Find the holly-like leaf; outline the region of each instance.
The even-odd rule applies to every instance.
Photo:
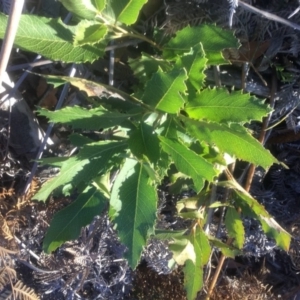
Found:
[[[103,56],[104,52],[104,46],[95,45],[73,46],[73,36],[76,30],[77,26],[68,26],[62,23],[61,19],[52,19],[30,15],[22,15],[19,24],[18,29],[14,43],[15,46],[27,51],[38,53],[50,59],[58,61],[82,63],[80,62],[92,62],[96,59]],[[8,18],[6,15],[0,14],[0,38],[4,38]]]
[[[116,226],[121,241],[128,249],[125,255],[128,260],[130,266],[134,269],[138,264],[144,246],[146,245],[147,239],[152,232],[156,218],[156,214],[157,196],[156,187],[152,185],[147,171],[142,164],[132,159],[126,159],[126,160],[117,177],[113,186],[110,202],[110,209],[109,214]]]
[[[184,67],[187,72],[188,78],[188,80],[197,91],[199,91],[204,85],[205,76],[204,72],[207,67],[207,62],[208,60],[205,55],[203,48],[201,44],[198,44],[193,47],[189,53],[182,55],[177,58],[176,65],[180,68]]]
[[[134,74],[139,80],[139,82],[144,84],[151,78],[153,74],[157,72],[159,68],[166,72],[171,70],[171,66],[170,63],[165,60],[155,57],[152,56],[146,53],[142,53],[142,56],[135,59],[130,59],[129,57],[129,64]]]
[[[102,41],[103,41],[108,31],[108,27],[105,25],[98,22],[94,21],[83,20],[77,25],[76,30],[74,37],[74,45],[76,46],[89,45],[93,45]]]
[[[228,234],[233,240],[233,244],[239,249],[242,249],[244,243],[245,237],[245,232],[244,228],[243,223],[240,216],[236,210],[235,208],[229,207],[228,207],[226,212],[225,223]]]
[[[91,20],[95,19],[96,15],[100,13],[104,8],[106,3],[106,0],[77,0],[75,1],[71,0],[60,0],[65,7],[71,12],[79,17],[83,19]]]
[[[195,261],[187,260],[185,265],[183,269],[184,275],[184,286],[187,292],[187,299],[192,300],[196,299],[197,294],[201,289],[203,285],[203,269],[204,265],[208,262],[210,256],[211,250],[208,240],[205,234],[199,226],[194,229],[189,237],[189,239],[194,249],[196,257]]]
[[[99,107],[92,109],[88,109],[76,106],[72,107],[66,107],[57,111],[51,111],[44,109],[39,109],[38,113],[48,118],[52,122],[56,123],[60,123],[71,126],[75,129],[96,130],[104,129],[113,127],[120,124],[126,120],[135,115],[131,114],[124,114],[116,112],[112,112],[108,111],[101,107]]]
[[[78,154],[66,160],[60,162],[61,167],[60,174],[46,182],[39,191],[33,198],[37,200],[46,201],[51,192],[57,188],[65,185],[71,183],[73,187],[82,182],[89,182],[94,177],[100,173],[108,167],[109,167],[109,163],[116,153],[117,154],[122,153],[126,147],[126,144],[122,142],[106,142],[100,141],[84,145]]]
[[[89,224],[93,219],[96,215],[100,215],[103,210],[108,204],[108,200],[98,191],[93,187],[87,187],[78,197],[73,203],[56,213],[53,218],[47,231],[43,244],[43,248],[45,252],[49,253],[55,250],[62,244],[67,241],[76,239],[80,234],[81,228]]]
[[[187,78],[186,71],[183,69],[179,70],[175,69],[165,74],[160,68],[152,77],[147,83],[141,100],[145,103],[156,109],[172,114],[177,114],[184,104],[184,100],[182,96],[186,90],[186,86],[184,82]]]
[[[236,124],[229,127],[225,124],[212,123],[212,122],[193,121],[186,118],[182,118],[189,133],[200,141],[204,141],[212,145],[216,145],[220,151],[227,153],[230,155],[235,155],[239,159],[250,162],[256,165],[259,165],[266,169],[274,163],[278,163],[275,157],[272,156],[269,151],[264,148],[258,141],[249,134],[245,128]]]
[[[160,158],[160,154],[159,141],[155,132],[153,132],[153,128],[141,121],[139,128],[134,131],[130,136],[128,143],[129,147],[132,152],[137,158],[142,159],[144,155],[148,158],[151,163],[156,164]]]
[[[234,36],[232,31],[224,30],[219,27],[212,25],[203,24],[203,25],[192,27],[187,27],[177,32],[176,36],[169,41],[164,47],[163,54],[165,58],[170,59],[174,59],[178,55],[182,55],[183,53],[187,53],[196,45],[202,44],[209,65],[214,65],[228,63],[222,56],[221,51],[225,48],[238,48],[240,45],[238,41]]]
[[[125,24],[128,25],[135,23],[139,15],[140,11],[143,6],[147,1],[148,0],[121,0],[123,1],[117,0],[108,0],[109,9],[111,17],[113,15],[114,17],[116,22],[120,22]]]
[[[212,178],[218,174],[212,165],[203,158],[192,151],[178,141],[165,138],[160,136],[159,138],[161,142],[162,149],[171,156],[177,169],[181,172],[187,175],[193,179],[194,184],[198,193],[203,187],[204,183],[204,178],[210,182],[214,179]]]
[[[252,120],[260,120],[272,110],[260,100],[249,94],[243,94],[239,91],[233,91],[230,93],[224,88],[218,88],[211,89],[207,88],[199,93],[197,96],[189,100],[186,107],[186,111],[191,118],[200,120],[203,119],[219,123],[226,123],[233,122],[242,123],[249,122]]]

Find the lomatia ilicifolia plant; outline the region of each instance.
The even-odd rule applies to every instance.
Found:
[[[70,135],[70,142],[79,148],[78,154],[68,157],[48,158],[42,159],[41,164],[60,168],[60,174],[45,183],[33,198],[39,201],[46,201],[51,193],[68,195],[76,190],[77,199],[55,215],[45,236],[43,247],[46,252],[55,251],[63,242],[78,238],[82,227],[88,224],[108,206],[110,219],[114,224],[121,242],[127,247],[125,256],[133,270],[139,262],[144,247],[150,237],[167,240],[175,262],[183,267],[185,278],[184,282],[188,299],[194,299],[203,286],[203,268],[207,264],[213,247],[218,248],[225,257],[233,257],[241,251],[244,241],[243,216],[250,216],[257,219],[268,236],[274,239],[279,247],[288,250],[290,237],[272,218],[262,205],[237,183],[227,167],[236,160],[241,160],[266,169],[278,161],[253,137],[245,125],[254,120],[259,121],[272,110],[262,100],[240,91],[228,91],[225,87],[211,88],[205,85],[205,70],[210,66],[228,64],[221,54],[224,48],[239,48],[239,42],[232,32],[208,24],[183,28],[165,42],[160,44],[135,30],[133,26],[146,0],[62,0],[63,5],[76,17],[76,25],[65,25],[61,20],[29,15],[22,16],[15,42],[16,47],[40,54],[50,59],[76,63],[91,62],[104,55],[108,42],[114,40],[116,44],[119,39],[139,39],[149,43],[155,55],[144,53],[137,59],[130,60],[129,64],[139,81],[131,95],[111,86],[79,78],[46,76],[48,82],[57,85],[68,82],[94,98],[93,107],[89,109],[77,106],[64,108],[58,111],[39,110],[39,114],[45,116],[52,122],[68,125],[75,129],[102,131],[106,134],[106,140],[94,141],[79,133]],[[157,188],[167,176],[181,182],[189,180],[196,196],[178,202],[178,216],[192,220],[190,228],[180,231],[159,230],[155,228],[157,216],[158,193]],[[209,209],[226,205],[225,223],[231,243],[225,243],[209,235],[205,229]],[[220,185],[231,191],[225,202],[210,203],[209,196],[214,185]],[[0,15],[0,31],[3,38],[7,22],[7,16]],[[217,180],[222,173],[226,181]]]

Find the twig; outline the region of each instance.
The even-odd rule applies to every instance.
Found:
[[[0,55],[0,86],[2,85],[3,77],[3,75],[6,70],[8,62],[11,52],[15,38],[23,8],[24,4],[24,0],[12,0],[6,31],[3,42]]]
[[[243,7],[244,9],[256,14],[258,14],[270,20],[275,21],[282,24],[286,25],[296,30],[300,30],[300,25],[297,24],[289,21],[276,15],[272,13],[267,12],[254,7],[244,2],[239,0],[239,6]]]

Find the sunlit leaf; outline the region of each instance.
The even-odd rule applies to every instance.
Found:
[[[159,137],[163,150],[169,154],[172,158],[178,170],[192,178],[197,191],[198,193],[203,187],[204,183],[204,179],[205,179],[211,182],[217,174],[212,164],[209,163],[203,158],[187,148],[187,147],[175,140],[168,139],[163,137]]]
[[[250,162],[256,165],[259,165],[266,169],[274,163],[278,162],[275,157],[272,156],[269,151],[264,148],[258,141],[249,134],[245,128],[237,124],[228,127],[226,124],[221,124],[209,122],[197,121],[193,121],[184,117],[185,124],[189,133],[193,136],[197,138],[199,142],[205,141],[211,145],[216,145],[220,151],[227,153],[230,155],[235,155],[239,159]]]
[[[67,26],[59,19],[52,19],[31,15],[22,15],[19,24],[18,29],[14,43],[15,46],[27,51],[29,51],[40,54],[50,59],[58,61],[71,62],[92,62],[96,59],[103,56],[104,52],[104,46],[95,45],[73,46],[73,36],[76,30],[77,26]],[[8,18],[6,15],[0,14],[0,38],[4,38]]]
[[[57,111],[51,111],[44,109],[39,109],[38,113],[48,118],[52,122],[56,123],[60,123],[71,126],[75,129],[98,130],[113,127],[120,124],[126,120],[135,115],[131,114],[124,114],[116,112],[112,112],[108,111],[101,107],[99,107],[92,109],[88,109],[77,106],[69,107],[69,106],[64,108]]]
[[[198,225],[195,230],[190,234],[189,239],[194,249],[196,257],[195,261],[189,260],[188,259],[183,269],[184,273],[184,286],[187,292],[187,299],[192,300],[196,299],[197,294],[201,289],[203,285],[203,269],[204,265],[208,262],[210,256],[211,250],[208,240],[207,236]]]
[[[163,53],[164,57],[170,59],[174,59],[177,55],[181,55],[188,52],[196,45],[202,44],[205,53],[208,60],[208,64],[220,64],[229,63],[222,57],[221,51],[225,48],[239,48],[239,43],[232,31],[224,30],[219,27],[212,25],[203,24],[203,25],[192,27],[188,26],[177,32],[175,37],[171,39],[164,47]]]
[[[90,21],[85,20],[80,22],[77,26],[76,31],[74,37],[74,45],[76,46],[89,45],[93,45],[102,41],[105,37],[108,31],[108,29],[106,25],[91,21]]]
[[[233,91],[229,93],[226,89],[211,89],[207,88],[199,93],[195,98],[189,100],[186,107],[186,111],[191,118],[200,120],[204,119],[215,122],[224,123],[235,122],[242,123],[249,122],[252,120],[262,120],[262,117],[266,116],[271,110],[268,106],[262,103],[262,101],[249,94],[243,94],[239,91]]]
[[[237,248],[242,249],[244,243],[245,237],[245,232],[244,228],[243,223],[240,216],[236,210],[235,208],[229,207],[228,207],[226,212],[225,223],[228,234],[233,240],[233,243]]]
[[[145,103],[156,109],[169,113],[174,114],[178,113],[181,108],[183,107],[184,101],[182,94],[184,94],[186,90],[186,86],[184,82],[187,78],[186,73],[184,69],[180,70],[175,70],[165,73],[160,69],[159,69],[146,84],[143,96],[142,96],[141,100]]]

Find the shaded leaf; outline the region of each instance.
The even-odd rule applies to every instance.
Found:
[[[117,154],[122,153],[126,147],[126,144],[122,142],[108,142],[100,141],[84,145],[77,155],[74,156],[60,162],[61,167],[60,174],[46,182],[33,198],[37,200],[46,201],[51,192],[57,188],[65,185],[71,183],[73,187],[78,185],[81,182],[89,182],[94,177],[109,167],[109,163],[116,153]]]
[[[243,223],[239,214],[236,210],[235,208],[229,207],[228,207],[226,212],[225,221],[225,225],[228,232],[229,238],[230,236],[233,240],[234,239],[233,243],[238,249],[242,249],[244,243],[245,237],[245,232],[244,228]]]
[[[181,55],[184,53],[188,53],[194,46],[199,45],[200,41],[203,46],[204,51],[208,60],[208,64],[213,65],[228,63],[222,56],[221,51],[225,48],[238,48],[240,45],[238,41],[234,36],[232,32],[228,30],[224,30],[214,25],[205,25],[207,24],[193,27],[187,27],[177,32],[175,37],[171,39],[164,47],[163,54],[165,58],[170,59],[174,59],[177,55]]]
[[[230,155],[235,155],[239,159],[250,162],[256,165],[259,165],[266,169],[274,163],[278,162],[276,158],[271,155],[269,151],[264,148],[259,142],[248,133],[246,129],[236,124],[230,127],[224,124],[212,123],[213,122],[193,121],[184,117],[185,124],[189,133],[193,136],[198,139],[199,142],[204,141],[212,145],[216,145],[220,151],[228,153]]]
[[[159,69],[146,84],[143,96],[142,96],[141,100],[145,103],[156,109],[172,114],[177,114],[184,104],[184,100],[182,96],[186,90],[186,86],[184,82],[187,78],[186,73],[184,69],[180,70],[175,70],[165,73],[160,69]]]
[[[217,174],[212,164],[209,163],[203,158],[187,148],[187,147],[175,140],[168,139],[163,137],[159,137],[163,150],[169,154],[172,158],[178,170],[183,173],[189,176],[193,179],[197,192],[198,192],[203,188],[204,180],[205,179],[211,182]]]
[[[130,266],[134,269],[138,264],[144,246],[146,245],[147,239],[153,231],[154,224],[156,219],[156,214],[157,196],[156,187],[151,185],[148,173],[145,169],[142,164],[132,159],[126,159],[125,163],[121,169],[114,183],[111,194],[109,215],[113,220],[116,225],[119,236],[121,241],[128,249],[125,255],[128,260]]]
[[[82,107],[76,106],[71,107],[66,107],[56,111],[51,111],[44,109],[39,109],[38,113],[46,117],[51,121],[55,123],[60,123],[71,126],[75,129],[98,130],[113,127],[120,124],[126,120],[135,115],[131,114],[124,114],[116,112],[112,112],[108,111],[101,107],[99,107],[92,109],[87,109]]]
[[[144,155],[151,161],[149,162],[156,164],[160,158],[160,154],[159,141],[156,134],[153,132],[153,128],[141,121],[139,128],[133,132],[130,136],[128,143],[129,147],[132,152],[137,158],[142,159]]]
[[[195,262],[196,258],[196,256],[194,248],[192,244],[187,237],[188,236],[182,236],[177,238],[173,237],[173,239],[169,244],[169,249],[173,254],[173,258],[176,262],[178,265],[182,265],[188,260],[192,260],[190,261]]]
[[[108,204],[108,200],[98,191],[93,187],[88,187],[84,192],[80,194],[76,200],[73,203],[56,213],[53,218],[47,231],[43,244],[43,248],[46,253],[49,253],[55,250],[62,244],[67,241],[72,240],[78,238],[80,234],[81,228],[87,225],[92,221],[95,216],[100,215],[103,210]]]
[[[207,88],[202,91],[194,98],[189,100],[185,110],[191,118],[200,120],[205,119],[211,121],[221,123],[228,122],[235,122],[242,123],[249,122],[252,120],[260,120],[272,110],[260,100],[249,94],[243,94],[239,91],[233,91],[230,93],[225,89],[211,89]]]
[[[233,259],[238,255],[242,255],[242,251],[234,247],[234,246],[223,243],[222,241],[214,237],[210,236],[208,236],[208,238],[211,244],[216,247],[219,248],[223,255],[224,255],[227,257],[233,258]]]
[[[15,46],[27,51],[34,52],[53,60],[59,61],[80,63],[81,62],[92,62],[96,59],[103,56],[105,48],[98,45],[91,46],[93,45],[75,46],[73,44],[73,36],[76,30],[77,26],[68,26],[62,23],[61,19],[52,19],[30,15],[22,15],[19,24],[18,29],[14,43]],[[0,38],[4,38],[5,31],[8,17],[6,15],[0,14]]]

